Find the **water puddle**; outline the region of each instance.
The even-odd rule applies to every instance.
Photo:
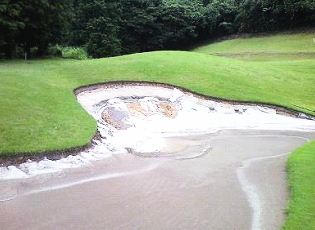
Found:
[[[163,151],[164,152],[143,153],[133,152],[133,150],[108,157],[107,158],[89,162],[89,163],[79,167],[68,168],[58,171],[42,173],[24,178],[20,178],[8,180],[0,180],[0,202],[8,201],[20,196],[22,196],[66,188],[86,183],[134,175],[146,172],[157,168],[164,163],[173,160],[187,160],[205,156],[205,155],[210,153],[211,147],[206,145],[205,141],[201,141],[203,135],[192,136],[172,137],[168,137],[164,138],[165,145]]]

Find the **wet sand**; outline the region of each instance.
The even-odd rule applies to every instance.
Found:
[[[218,133],[168,138],[168,148],[162,153],[145,157],[134,154],[123,154],[99,161],[81,168],[65,170],[56,174],[38,176],[22,180],[0,182],[0,220],[1,229],[242,229],[279,229],[283,223],[285,215],[284,211],[289,192],[286,183],[285,162],[287,154],[310,139],[315,138],[315,133],[309,133],[286,131],[225,130]]]

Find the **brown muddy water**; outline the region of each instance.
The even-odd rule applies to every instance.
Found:
[[[63,170],[58,173],[40,175],[25,179],[0,181],[0,229],[241,229],[262,229],[275,230],[280,228],[285,218],[284,210],[289,193],[286,184],[285,159],[290,152],[310,139],[315,138],[315,133],[284,131],[225,130],[217,133],[167,138],[168,146],[163,153],[147,154],[121,154],[74,169]]]

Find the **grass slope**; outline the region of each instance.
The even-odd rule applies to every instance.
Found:
[[[268,102],[282,105],[315,114],[315,103],[313,99],[315,80],[315,61],[296,61],[289,63],[252,63],[234,59],[230,59],[191,52],[167,51],[144,53],[104,59],[79,61],[56,59],[57,60],[13,61],[0,63],[1,78],[0,91],[1,97],[0,106],[1,110],[0,121],[0,154],[13,154],[17,152],[26,152],[47,151],[85,145],[92,137],[96,127],[94,121],[87,115],[76,101],[73,89],[83,85],[116,80],[143,80],[168,83],[184,87],[197,92],[209,95],[233,99],[261,102]]]

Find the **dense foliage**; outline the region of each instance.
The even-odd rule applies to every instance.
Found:
[[[0,7],[0,49],[1,47],[0,55],[10,58],[20,50],[23,50],[29,57],[31,54],[31,48],[34,48],[39,56],[44,55],[47,50],[49,45],[55,44],[61,42],[66,35],[67,31],[70,27],[70,22],[73,11],[71,5],[72,4],[71,0],[1,0]]]
[[[88,52],[89,56],[96,58],[138,52],[166,49],[185,49],[192,44],[204,39],[210,39],[216,36],[224,35],[236,32],[257,32],[289,29],[297,27],[315,26],[315,0],[0,0],[0,57],[11,58],[20,57],[26,53],[28,58],[32,55],[47,55],[48,48],[56,44],[63,45],[82,47]]]

